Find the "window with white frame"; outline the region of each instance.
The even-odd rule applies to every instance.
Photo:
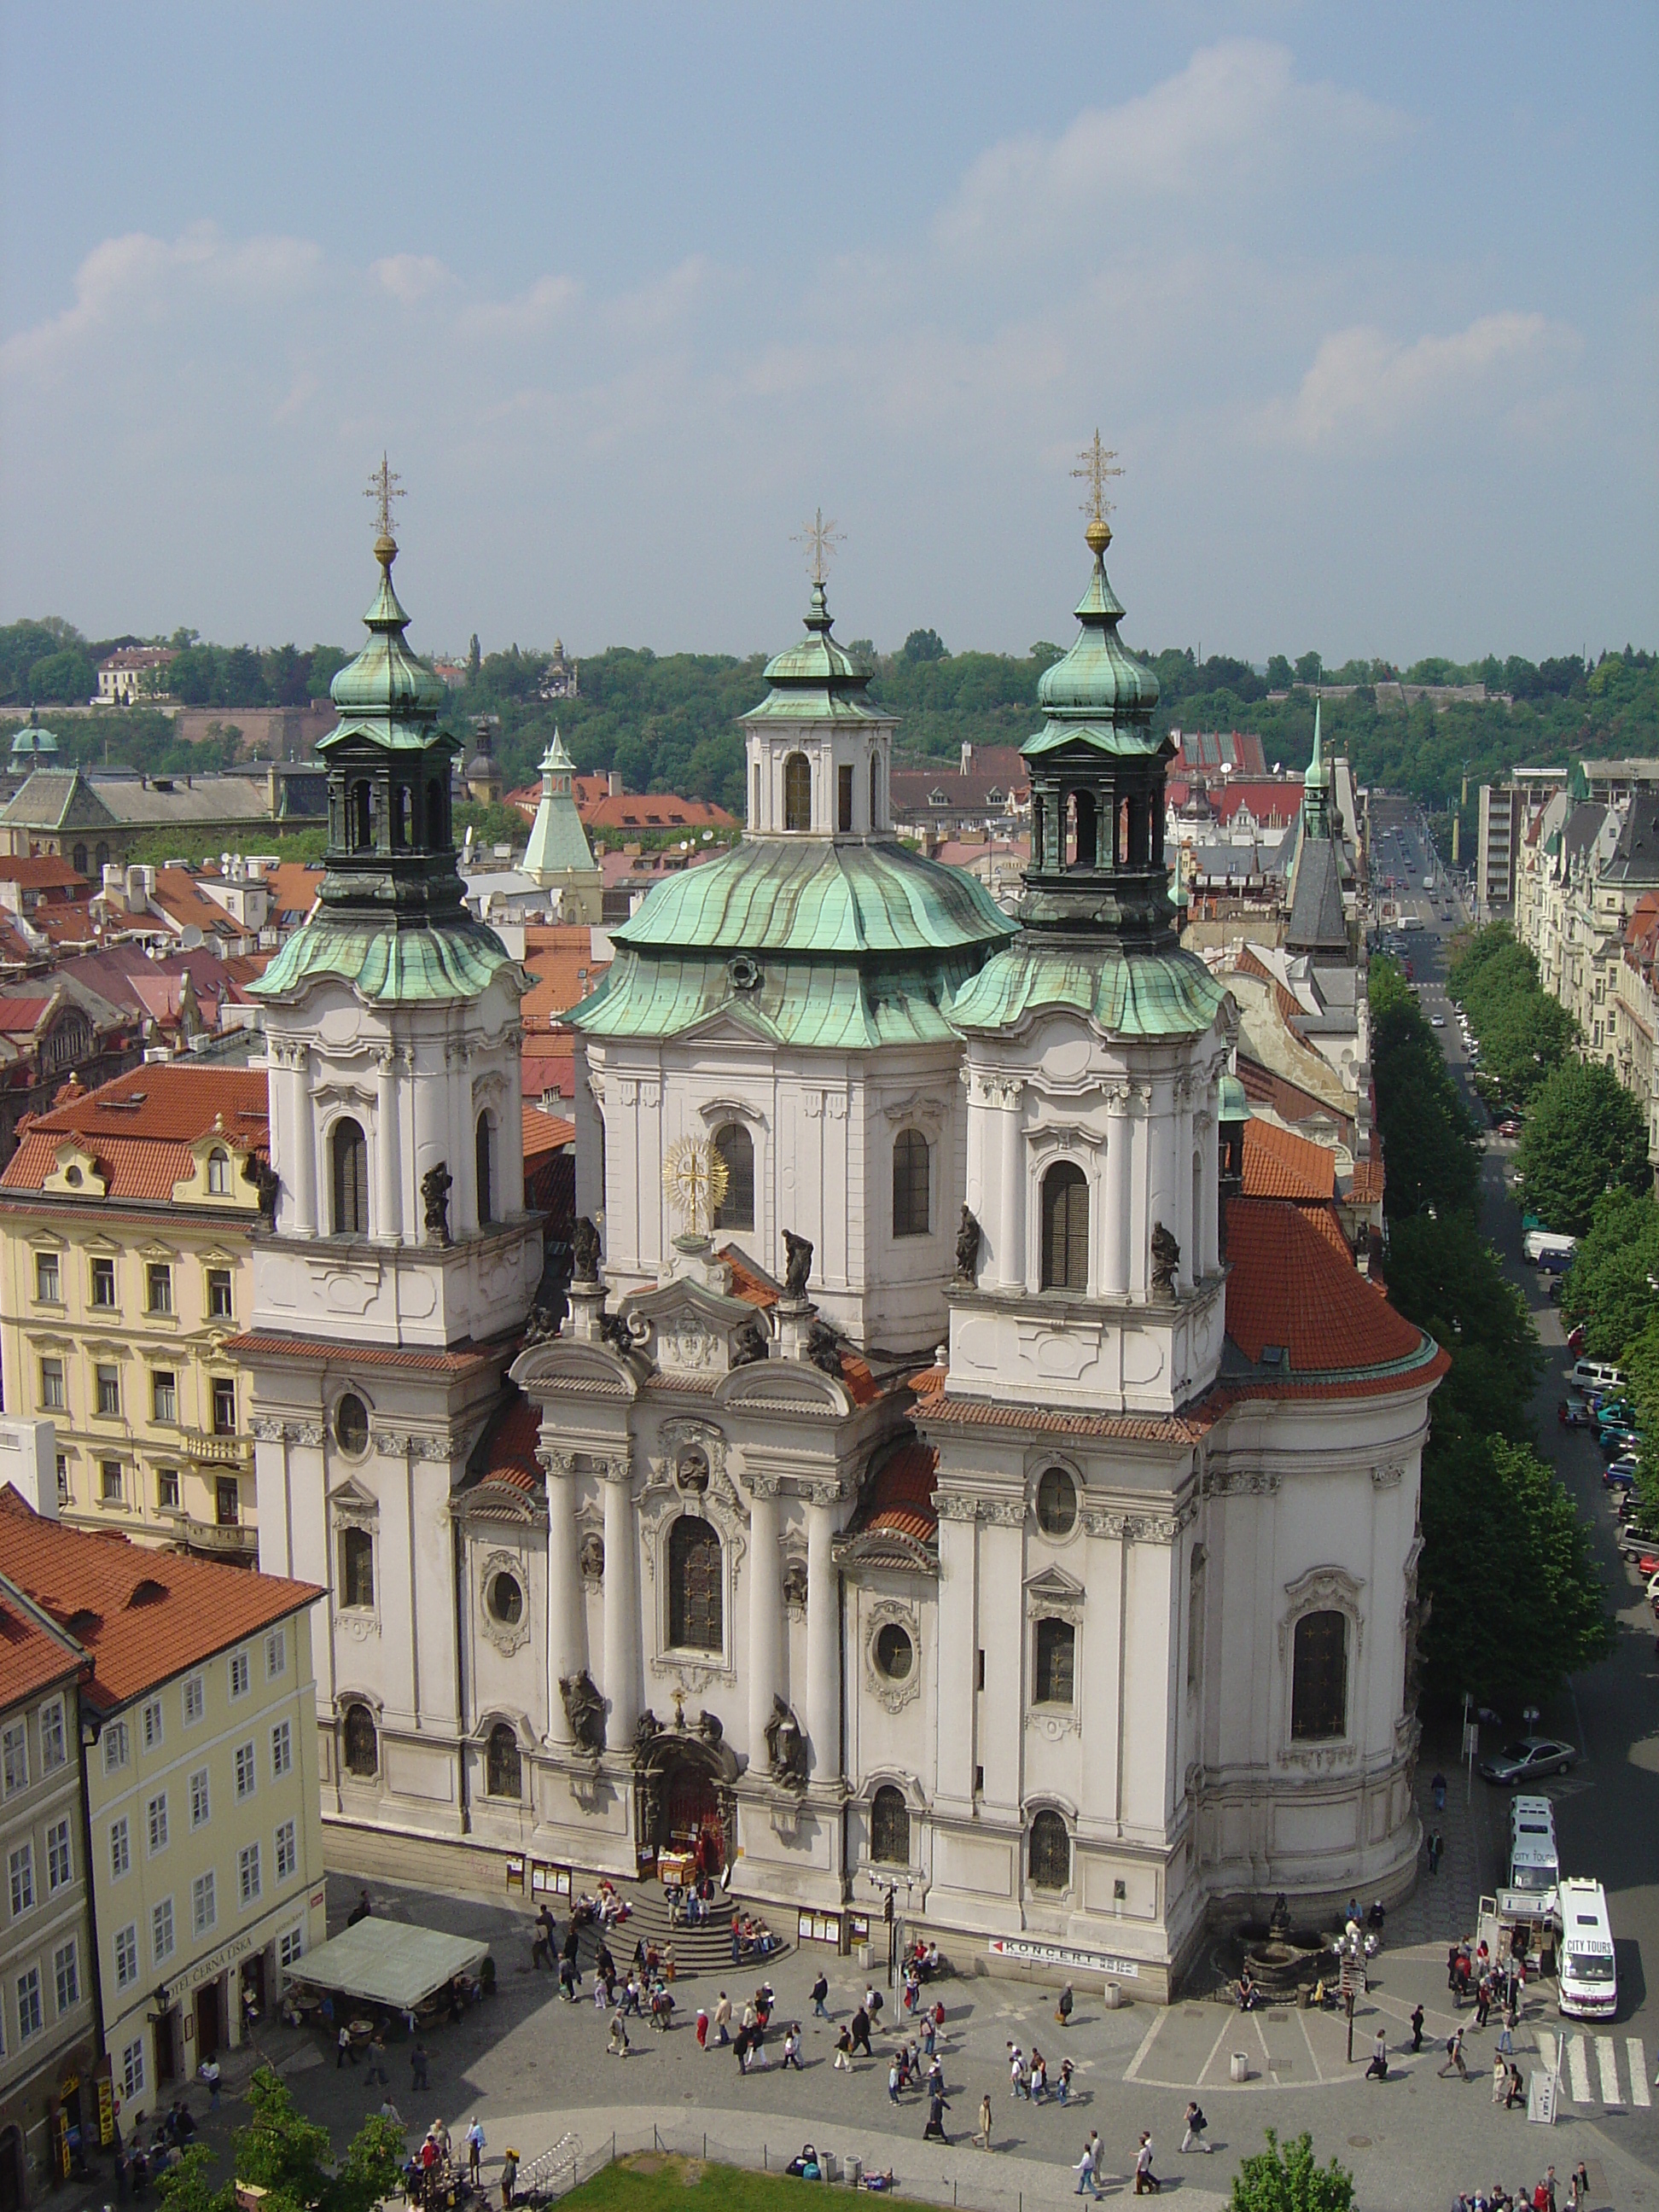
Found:
[[[71,1938],[56,1948],[53,1960],[54,1982],[58,2015],[61,2018],[79,2004],[81,1993],[77,1943]]]
[[[95,1366],[95,1392],[97,1413],[102,1418],[118,1419],[121,1413],[120,1381],[118,1366],[113,1363],[98,1363]]]
[[[168,1809],[167,1795],[162,1791],[149,1799],[147,1808],[147,1822],[149,1854],[153,1856],[166,1849],[168,1842]]]
[[[152,1953],[154,1963],[159,1964],[173,1954],[175,1946],[173,1905],[172,1897],[168,1896],[152,1907]]]
[[[243,1847],[238,1853],[238,1868],[240,1903],[244,1907],[258,1899],[261,1893],[261,1855],[259,1844],[254,1843]]]
[[[232,1655],[229,1662],[228,1673],[230,1697],[237,1700],[248,1694],[251,1687],[251,1664],[248,1651],[245,1649]]]
[[[295,1820],[290,1820],[279,1826],[275,1834],[275,1854],[276,1873],[279,1884],[291,1879],[297,1867],[297,1835]]]
[[[122,2082],[124,2097],[129,2103],[144,2093],[146,2081],[145,2058],[143,2039],[140,2038],[131,2042],[125,2047],[122,2056]]]
[[[183,1685],[182,1698],[184,1723],[187,1726],[198,1723],[203,1718],[204,1711],[204,1680],[199,1673],[187,1678]]]
[[[102,1736],[104,1772],[108,1775],[127,1765],[130,1748],[128,1725],[125,1720],[117,1720],[106,1724]]]
[[[66,1817],[49,1826],[46,1832],[49,1894],[52,1894],[71,1883],[74,1878],[74,1861],[70,1821]]]
[[[240,1801],[253,1795],[257,1784],[257,1767],[254,1742],[250,1741],[236,1747],[234,1754],[235,1791]]]
[[[40,1972],[38,1966],[32,1966],[16,1978],[17,2019],[20,2041],[26,2043],[41,2032],[44,2026]]]
[[[130,1923],[117,1930],[114,1940],[114,1958],[117,1989],[126,1989],[137,1983],[139,1974],[139,1956],[137,1924]]]
[[[9,1852],[9,1862],[10,1909],[15,1918],[33,1908],[35,1902],[34,1876],[32,1843],[27,1841]]]
[[[210,1819],[210,1797],[209,1769],[203,1767],[193,1771],[190,1776],[191,1822],[192,1829],[201,1828]]]
[[[29,1780],[27,1734],[26,1723],[20,1720],[0,1731],[0,1773],[3,1778],[3,1793],[8,1797],[27,1787]]]
[[[272,1778],[277,1778],[289,1771],[292,1765],[291,1726],[289,1721],[284,1720],[275,1724],[270,1733]]]
[[[153,1749],[163,1741],[163,1716],[161,1700],[157,1698],[147,1701],[142,1709],[142,1729],[143,1746],[146,1751]]]
[[[35,1295],[38,1302],[55,1304],[62,1303],[61,1277],[59,1254],[54,1252],[38,1252],[35,1255]]]
[[[40,1726],[42,1773],[50,1773],[64,1765],[67,1759],[64,1710],[62,1699],[53,1699],[40,1709]]]
[[[66,1410],[64,1363],[61,1358],[48,1356],[40,1359],[40,1403],[42,1412],[62,1412]]]
[[[191,1887],[192,1932],[198,1936],[212,1930],[216,1923],[216,1904],[215,1873],[210,1869],[194,1879]]]
[[[178,1421],[178,1395],[176,1370],[153,1370],[152,1374],[152,1417],[157,1424],[173,1425]]]
[[[287,1655],[285,1630],[279,1626],[268,1633],[264,1641],[264,1664],[267,1680],[276,1680],[286,1672]]]
[[[129,1871],[131,1862],[130,1836],[128,1818],[123,1815],[112,1821],[109,1834],[112,1879],[119,1879]]]
[[[302,1925],[296,1924],[294,1928],[284,1931],[278,1937],[277,1945],[279,1966],[285,1970],[289,1968],[304,1954],[304,1933]]]
[[[151,1262],[146,1268],[146,1310],[151,1316],[171,1316],[173,1310],[172,1271],[169,1264]]]

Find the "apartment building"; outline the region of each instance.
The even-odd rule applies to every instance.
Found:
[[[1516,902],[1517,866],[1526,832],[1552,796],[1565,788],[1569,771],[1564,768],[1521,768],[1513,770],[1510,781],[1500,786],[1482,785],[1479,792],[1477,860],[1474,889],[1477,922],[1483,924],[1511,917]]]
[[[310,1624],[317,1587],[65,1528],[9,1486],[0,1490],[0,1577],[60,1623],[92,1663],[81,1698],[94,1933],[104,2038],[125,2124],[131,2132],[209,2057],[242,2042],[249,2022],[276,2001],[284,1969],[325,1935],[325,1903]]]
[[[84,2150],[100,2141],[95,2077],[98,2051],[81,1745],[82,1694],[91,1669],[88,1654],[57,1620],[8,1578],[0,1574],[0,1861],[4,1866],[3,1919],[0,1919],[0,2204],[27,2205],[82,2166]]]
[[[49,1416],[58,1426],[58,1504],[68,1525],[116,1529],[149,1543],[181,1546],[199,1555],[251,1562],[257,1554],[252,1444],[236,1363],[223,1348],[247,1318],[249,1248],[268,1181],[265,1073],[183,1062],[149,1062],[89,1093],[71,1086],[52,1111],[22,1124],[17,1150],[0,1176],[0,1351],[6,1406],[13,1413]]]

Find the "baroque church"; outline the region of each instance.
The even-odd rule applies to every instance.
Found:
[[[328,867],[316,911],[263,977],[276,1214],[256,1248],[254,1324],[235,1347],[252,1376],[262,1566],[325,1586],[315,1638],[325,1817],[487,1852],[582,1881],[652,1875],[663,1851],[693,1847],[786,1933],[845,1934],[894,1887],[954,1954],[1110,1973],[1166,1999],[1213,1917],[1284,1893],[1310,1907],[1409,1888],[1419,1841],[1412,1800],[1419,1453],[1443,1357],[1291,1203],[1242,1195],[1244,1094],[1231,1068],[1234,1002],[1178,938],[1164,849],[1168,742],[1155,732],[1156,681],[1125,649],[1097,514],[1075,643],[1042,677],[1030,767],[1033,846],[1017,921],[972,880],[899,842],[889,810],[894,722],[833,633],[823,583],[746,717],[746,834],[728,854],[665,879],[617,932],[615,963],[576,1012],[578,1230],[568,1288],[550,1297],[519,1158],[520,968],[463,904],[448,814],[454,741],[438,727],[446,694],[407,647],[385,526],[368,645],[333,683]],[[1311,783],[1303,865],[1330,829]]]

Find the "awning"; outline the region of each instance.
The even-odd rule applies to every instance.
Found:
[[[459,1975],[476,1967],[489,1951],[489,1942],[369,1916],[314,1951],[302,1955],[288,1970],[291,1980],[407,2012]]]

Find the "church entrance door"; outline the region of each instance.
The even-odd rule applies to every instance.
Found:
[[[708,1873],[720,1874],[724,1861],[724,1836],[716,1784],[713,1775],[687,1762],[678,1766],[670,1777],[666,1792],[665,1817],[669,1844],[678,1849],[695,1850],[700,1836],[702,1841],[702,1863]]]

